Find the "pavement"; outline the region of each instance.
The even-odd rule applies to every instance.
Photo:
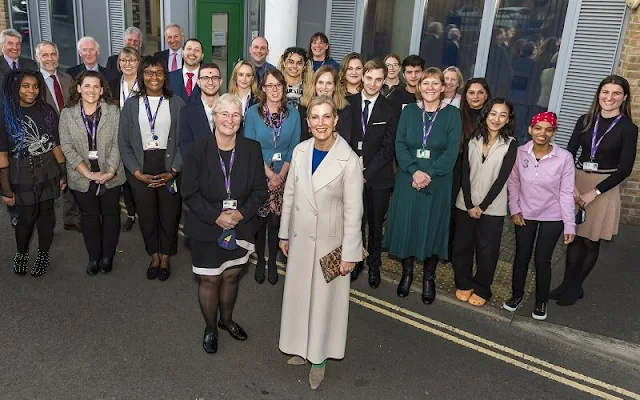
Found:
[[[346,359],[328,362],[326,379],[317,391],[310,391],[307,380],[308,367],[286,366],[287,357],[277,349],[284,274],[276,286],[254,282],[252,265],[247,266],[241,282],[234,318],[250,334],[247,342],[237,342],[221,330],[218,354],[208,355],[201,348],[204,325],[197,301],[197,280],[191,272],[189,252],[182,247],[172,261],[172,276],[167,282],[149,281],[144,277],[148,262],[137,223],[132,232],[121,234],[113,272],[90,277],[84,272],[86,254],[81,235],[57,227],[51,252],[52,266],[42,278],[14,275],[11,266],[15,246],[6,211],[1,209],[0,252],[0,301],[2,318],[0,328],[0,399],[347,399],[449,399],[467,397],[478,399],[640,399],[640,364],[606,356],[583,344],[567,346],[567,337],[545,333],[544,325],[529,326],[490,306],[477,310],[452,298],[446,290],[440,290],[438,299],[431,307],[421,304],[419,292],[399,300],[390,273],[385,271],[385,282],[376,290],[371,289],[362,278],[352,284]],[[592,290],[586,287],[585,306]]]

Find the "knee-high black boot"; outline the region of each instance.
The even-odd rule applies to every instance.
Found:
[[[423,303],[428,305],[433,303],[435,299],[436,295],[435,280],[435,275],[438,259],[435,255],[425,260],[424,259],[423,274],[423,284],[422,299]]]
[[[413,279],[413,275],[414,257],[409,257],[401,260],[402,264],[402,276],[398,285],[397,292],[398,297],[404,297],[408,296]]]
[[[584,257],[583,257],[586,250],[583,241],[586,239],[576,236],[574,242],[567,246],[566,261],[563,282],[557,287],[549,292],[549,298],[552,300],[559,300],[570,284],[576,278],[579,273]]]
[[[556,303],[561,306],[570,306],[574,304],[583,297],[584,293],[582,285],[596,264],[599,254],[600,241],[592,241],[583,237],[584,247],[583,263],[579,265],[572,277],[566,289]]]

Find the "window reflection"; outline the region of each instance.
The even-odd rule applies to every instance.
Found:
[[[76,28],[74,14],[74,0],[51,0],[51,29],[52,41],[57,45],[59,53],[59,62],[61,67],[64,68],[78,64],[78,58],[76,48]]]
[[[27,8],[27,0],[10,0],[11,7],[10,8],[12,28],[18,31],[22,36],[22,41],[21,52],[22,56],[30,58],[32,57],[31,51],[32,51]]]
[[[364,18],[362,49],[361,53],[365,59],[379,58],[381,59],[387,54],[392,52],[401,55],[401,57],[408,56],[411,36],[411,22],[413,19],[413,2],[408,2],[405,0],[368,0]]]
[[[420,45],[420,56],[425,59],[427,66],[435,66],[443,69],[450,66],[455,66],[460,69],[465,79],[472,78],[477,50],[484,4],[484,0],[430,0],[425,7],[425,15],[423,25],[423,32]]]
[[[161,45],[162,34],[163,36],[161,21],[161,0],[125,0],[126,20],[126,27],[134,26],[140,29],[143,33],[143,38],[142,54],[152,54],[163,49]]]
[[[504,0],[498,4],[487,65],[486,76],[494,97],[506,97],[514,104],[516,114],[517,128],[516,134],[520,144],[524,143],[530,139],[527,129],[530,118],[538,112],[547,111],[559,49],[568,4],[568,0],[554,0],[533,2],[533,7],[503,7]]]

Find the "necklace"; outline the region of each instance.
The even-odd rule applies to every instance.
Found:
[[[432,120],[435,113],[436,112],[428,112],[427,110],[426,114],[429,121],[431,121]]]

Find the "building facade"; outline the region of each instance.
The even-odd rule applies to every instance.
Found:
[[[624,0],[99,0],[0,0],[0,25],[13,27],[23,34],[23,55],[32,56],[32,47],[41,40],[52,40],[58,44],[62,66],[79,64],[76,48],[76,40],[85,35],[94,36],[101,45],[100,61],[122,48],[122,35],[127,26],[138,26],[144,33],[144,53],[152,53],[164,47],[163,29],[168,23],[177,23],[184,27],[187,37],[197,37],[204,43],[206,56],[220,64],[226,77],[237,59],[245,57],[250,40],[258,34],[266,36],[270,43],[269,61],[275,64],[285,48],[296,45],[307,48],[310,36],[317,31],[326,32],[331,42],[331,56],[338,61],[352,51],[360,52],[367,59],[394,53],[403,58],[410,54],[420,54],[430,66],[458,66],[465,78],[485,76],[489,81],[493,96],[510,98],[516,108],[518,135],[525,135],[528,119],[538,111],[548,109],[559,114],[558,144],[566,145],[578,117],[587,110],[600,80],[613,72],[628,77],[631,85],[635,121],[640,117],[640,21],[637,10],[629,10]],[[637,169],[623,188],[623,220],[640,224],[640,169]]]

